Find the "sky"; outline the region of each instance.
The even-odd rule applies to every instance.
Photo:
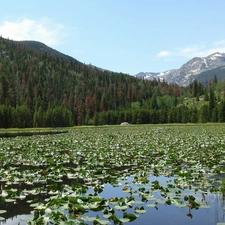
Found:
[[[225,0],[60,0],[19,0],[21,1],[10,0],[4,1],[2,0],[0,10],[0,35],[11,40],[33,40],[42,42],[50,47],[74,58],[83,63],[90,64],[109,70],[134,75],[140,72],[161,72],[172,69],[178,69],[185,63],[194,57],[204,57],[216,52],[225,53],[225,18],[224,14],[225,6]]]

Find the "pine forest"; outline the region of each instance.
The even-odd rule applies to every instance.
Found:
[[[59,57],[30,48],[18,42],[16,42],[0,37],[0,128],[9,128],[16,127],[20,128],[31,127],[63,127],[81,125],[108,125],[119,124],[125,121],[131,124],[187,123],[225,122],[225,81],[218,82],[216,73],[206,87],[196,80],[187,87],[181,87],[175,84],[167,83],[162,80],[154,80],[150,81],[136,78],[130,75],[104,70],[91,65],[87,65],[71,58]]]

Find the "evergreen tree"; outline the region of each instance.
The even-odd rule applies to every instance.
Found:
[[[197,123],[198,121],[198,112],[196,107],[195,106],[192,110],[191,108],[191,114],[190,112],[191,116],[191,123]]]
[[[199,122],[201,123],[205,123],[209,121],[209,107],[206,105],[204,105],[200,108],[199,113]]]
[[[223,101],[219,104],[218,111],[218,122],[225,122],[225,101]]]
[[[214,92],[212,88],[210,88],[210,90],[209,94],[210,92],[209,97],[209,118],[211,118],[213,109],[214,109],[215,105],[215,97]]]
[[[18,106],[16,107],[17,121],[17,126],[21,128],[33,127],[32,126],[32,116],[30,111],[28,107],[26,106],[28,105],[20,105],[22,106]]]

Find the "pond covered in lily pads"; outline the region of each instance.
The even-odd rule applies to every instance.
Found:
[[[73,129],[69,129],[67,133],[47,135],[21,136],[10,138],[0,138],[0,224],[10,225],[15,224],[123,224],[172,224],[195,225],[199,224],[216,225],[225,224],[224,212],[225,174],[225,125],[221,124],[211,125],[173,125],[111,126]]]

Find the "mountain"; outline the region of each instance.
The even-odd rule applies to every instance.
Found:
[[[16,41],[19,43],[34,50],[36,50],[43,53],[46,53],[54,57],[57,57],[62,58],[68,61],[72,61],[77,60],[72,57],[68,55],[62,53],[48,46],[43,43],[36,41]],[[88,66],[99,69],[100,70],[104,71],[106,70],[99,67],[90,64],[86,66]],[[107,71],[112,72],[112,71],[107,70]]]
[[[212,85],[204,87],[201,83],[195,81],[192,85],[185,87],[179,86],[175,83],[170,83],[164,82],[165,77],[178,73],[179,75],[186,69],[190,75],[188,79],[192,80],[191,76],[198,77],[192,70],[208,72],[206,69],[215,67],[214,73],[222,72],[225,66],[221,66],[220,71],[218,66],[224,63],[221,53],[214,54],[207,58],[195,58],[184,66],[180,70],[171,70],[160,73],[147,73],[150,80],[137,78],[126,74],[103,70],[91,65],[87,65],[46,46],[42,43],[30,41],[18,42],[13,41],[0,37],[0,128],[19,127],[55,127],[79,125],[103,125],[120,124],[125,121],[134,124],[150,123],[154,124],[158,123],[219,122],[225,122],[225,100],[224,93],[225,81],[222,82],[210,81]],[[139,76],[145,77],[146,73],[140,73]],[[202,61],[206,63],[203,67]],[[153,79],[155,76],[159,79]]]
[[[6,39],[0,37],[0,127],[17,127],[40,126],[61,126],[89,124],[93,124],[96,113],[126,109],[130,109],[133,102],[139,102],[148,99],[153,95],[153,87],[159,86],[159,82],[146,81],[138,79],[129,75],[100,69],[94,66],[84,64],[51,48],[40,42],[28,41],[19,42]],[[11,117],[4,116],[6,111],[11,113]],[[170,90],[166,83],[163,88]],[[107,122],[107,124],[116,123],[117,117],[114,122]]]
[[[214,75],[218,75],[218,80],[221,80],[225,78],[223,69],[220,74],[218,67],[222,69],[225,64],[225,53],[222,54],[218,52],[205,57],[196,57],[192,59],[186,63],[179,69],[173,69],[158,73],[148,72],[141,72],[135,75],[136,77],[148,80],[153,80],[154,78],[158,79],[163,80],[170,83],[175,83],[181,86],[187,86],[191,83],[196,79],[205,85],[210,80],[211,80]],[[72,57],[68,55],[62,53],[48,46],[43,43],[36,41],[18,41],[18,43],[40,52],[46,53],[54,57],[59,57],[69,61],[77,60]],[[88,65],[88,66],[96,68],[103,71],[113,72],[92,65]]]
[[[192,83],[194,79],[197,79],[202,82],[205,83],[209,80],[215,75],[216,75],[214,69],[225,66],[225,53],[221,53],[217,52],[205,57],[195,57],[184,64],[178,69],[174,69],[159,73],[153,73],[145,72],[147,73],[142,72],[135,75],[135,77],[142,78],[149,80],[151,80],[155,78],[158,79],[164,79],[166,82],[171,83],[175,83],[181,86],[187,86],[191,83]],[[204,78],[204,72],[206,72],[207,70],[207,76],[205,80]],[[225,73],[221,78],[225,79]]]

